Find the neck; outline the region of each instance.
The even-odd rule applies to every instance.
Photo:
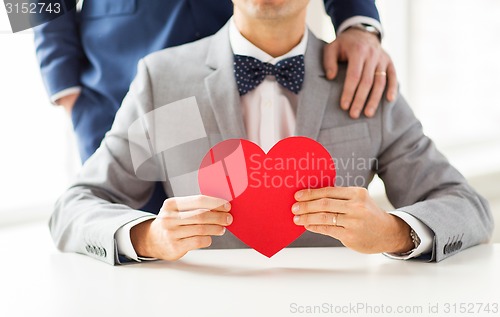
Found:
[[[306,14],[305,11],[293,18],[280,20],[272,19],[253,19],[242,15],[240,11],[235,10],[233,18],[238,29],[245,38],[253,44],[271,56],[276,57],[283,55],[287,53],[299,44],[304,34]]]

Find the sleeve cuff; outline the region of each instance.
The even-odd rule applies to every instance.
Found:
[[[61,98],[72,94],[79,93],[81,92],[82,88],[79,86],[74,86],[62,90],[54,94],[50,97],[50,102],[51,100],[52,104],[57,105],[56,101]]]
[[[408,213],[401,211],[397,210],[389,213],[400,218],[404,221],[416,232],[420,239],[420,245],[411,253],[407,255],[401,256],[397,254],[393,253],[383,253],[390,258],[404,260],[417,257],[423,254],[431,252],[432,250],[434,235],[433,231],[422,222],[413,216]]]
[[[337,34],[339,34],[343,32],[349,28],[350,27],[357,24],[367,24],[372,26],[376,28],[380,33],[380,38],[382,39],[384,35],[383,29],[381,23],[377,20],[376,19],[364,16],[354,16],[352,17],[347,19],[341,24],[337,30]]]
[[[115,235],[117,246],[118,253],[128,258],[137,262],[146,261],[152,261],[158,259],[150,258],[138,257],[132,244],[130,237],[130,232],[131,228],[145,221],[156,218],[156,216],[145,216],[147,217],[142,217],[133,221],[129,222],[118,229]]]

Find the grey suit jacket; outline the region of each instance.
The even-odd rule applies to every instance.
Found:
[[[152,192],[155,180],[162,179],[167,196],[197,194],[196,172],[205,153],[219,141],[231,138],[246,138],[239,98],[233,73],[233,57],[226,26],[213,36],[193,43],[161,51],[150,55],[140,62],[137,76],[117,115],[114,125],[95,154],[86,162],[76,182],[57,202],[49,225],[53,238],[59,250],[86,254],[111,264],[121,263],[116,248],[115,233],[124,224],[150,214],[136,209],[147,201]],[[463,177],[436,148],[432,141],[423,134],[421,125],[401,95],[392,103],[384,101],[374,118],[353,120],[338,106],[345,76],[345,66],[334,81],[326,80],[321,63],[323,43],[310,34],[305,59],[305,80],[296,111],[296,135],[306,136],[321,142],[337,162],[337,186],[367,186],[376,172],[384,182],[388,198],[395,207],[414,216],[428,226],[435,234],[432,253],[427,259],[440,261],[457,251],[489,240],[493,227],[493,221],[487,202],[471,188]],[[340,246],[339,240],[305,231],[291,246]],[[240,248],[246,246],[227,231],[223,237],[214,237],[211,248]]]

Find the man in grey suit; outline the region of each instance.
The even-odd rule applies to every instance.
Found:
[[[493,221],[487,202],[476,193],[423,133],[421,126],[401,95],[393,102],[384,101],[375,117],[354,121],[338,107],[328,107],[340,97],[346,69],[333,81],[327,81],[320,62],[324,44],[307,31],[305,24],[307,0],[234,0],[234,17],[216,35],[194,43],[154,53],[140,62],[137,75],[110,131],[98,151],[86,162],[76,183],[58,200],[50,224],[53,239],[61,250],[86,254],[111,264],[152,259],[177,260],[191,250],[207,247],[218,248],[237,248],[246,246],[224,228],[232,222],[231,203],[220,198],[199,195],[196,172],[205,153],[219,141],[234,138],[248,138],[267,150],[279,139],[293,135],[305,136],[321,142],[338,163],[336,186],[298,191],[295,195],[296,202],[291,209],[296,224],[305,227],[306,231],[291,246],[345,246],[364,253],[382,253],[398,259],[420,258],[430,261],[440,261],[462,249],[488,241],[493,229]],[[377,206],[365,189],[376,172],[384,182],[389,199],[397,209],[388,213]],[[168,198],[157,216],[136,209],[148,200],[156,180],[162,180]],[[375,80],[385,80],[380,72]]]

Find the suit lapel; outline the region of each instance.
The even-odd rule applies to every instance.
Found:
[[[317,140],[324,114],[329,98],[331,92],[333,88],[330,82],[325,79],[325,75],[322,63],[323,59],[323,49],[324,43],[318,39],[309,31],[309,36],[307,48],[305,56],[305,78],[303,87],[299,96],[299,102],[297,112],[295,135],[300,136],[305,136]]]
[[[229,32],[228,23],[222,29],[213,36],[209,48],[206,61],[207,66],[214,70],[213,72],[205,78],[205,85],[216,120],[223,139],[238,138],[247,139],[240,103],[240,98],[234,77],[233,68],[233,55],[229,39]]]

